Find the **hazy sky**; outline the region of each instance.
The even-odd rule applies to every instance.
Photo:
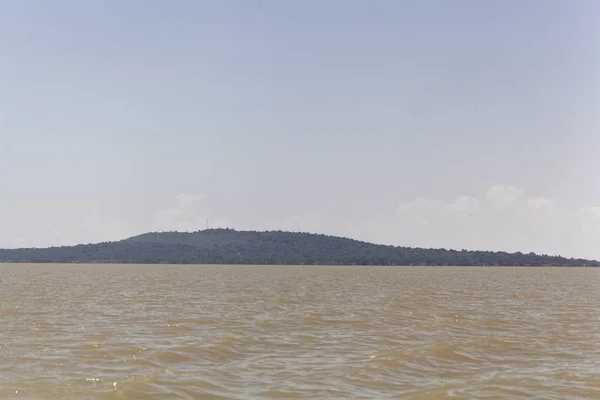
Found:
[[[416,246],[531,251],[600,258],[600,162],[599,83],[600,2],[565,0],[472,1],[332,0],[176,0],[32,1],[0,0],[0,247],[42,246],[118,239],[148,230],[204,230],[208,216],[211,227],[227,226],[239,229],[286,229],[337,234],[381,243]]]

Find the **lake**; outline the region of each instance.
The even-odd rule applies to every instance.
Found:
[[[0,399],[384,399],[600,399],[600,268],[392,267],[198,266],[0,264]]]

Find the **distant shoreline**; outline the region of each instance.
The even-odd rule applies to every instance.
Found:
[[[600,267],[599,261],[531,253],[495,251],[461,250],[404,247],[400,246],[380,245],[348,238],[309,233],[277,231],[238,231],[231,229],[208,229],[195,232],[150,232],[118,241],[80,245],[44,248],[0,249],[0,262],[21,263],[53,263],[57,264],[74,263],[97,264],[198,265],[228,265],[363,266],[449,267],[454,266],[487,267],[492,266],[519,267]]]
[[[136,267],[236,267],[279,267],[302,268],[342,268],[346,269],[357,268],[375,268],[379,269],[392,268],[421,269],[454,268],[476,269],[497,268],[514,268],[518,269],[527,268],[558,268],[571,269],[575,268],[580,269],[590,269],[599,268],[596,266],[588,266],[544,265],[537,266],[517,265],[495,265],[491,266],[477,265],[438,265],[434,266],[426,265],[310,265],[288,264],[179,264],[157,263],[99,263],[87,262],[83,263],[75,262],[0,262],[0,266],[4,265],[67,266],[113,266]]]

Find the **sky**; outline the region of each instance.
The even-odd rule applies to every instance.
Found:
[[[55,0],[0,0],[0,247],[37,247],[116,240],[143,232],[171,230],[194,231],[210,227],[261,230],[277,229],[332,234],[380,243],[406,246],[523,251],[600,259],[600,166],[599,79],[600,3],[592,0],[423,1],[371,0],[180,0],[172,2],[153,0]]]

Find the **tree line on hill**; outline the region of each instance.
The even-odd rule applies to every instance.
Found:
[[[209,229],[190,233],[178,232],[147,233],[119,241],[45,248],[0,249],[0,262],[57,263],[121,263],[144,264],[245,264],[268,265],[365,265],[388,266],[396,265],[413,266],[600,266],[600,262],[596,261],[530,253],[519,253],[415,248],[381,245],[345,238],[318,234],[276,231],[265,232],[249,231],[238,231],[231,229]]]

